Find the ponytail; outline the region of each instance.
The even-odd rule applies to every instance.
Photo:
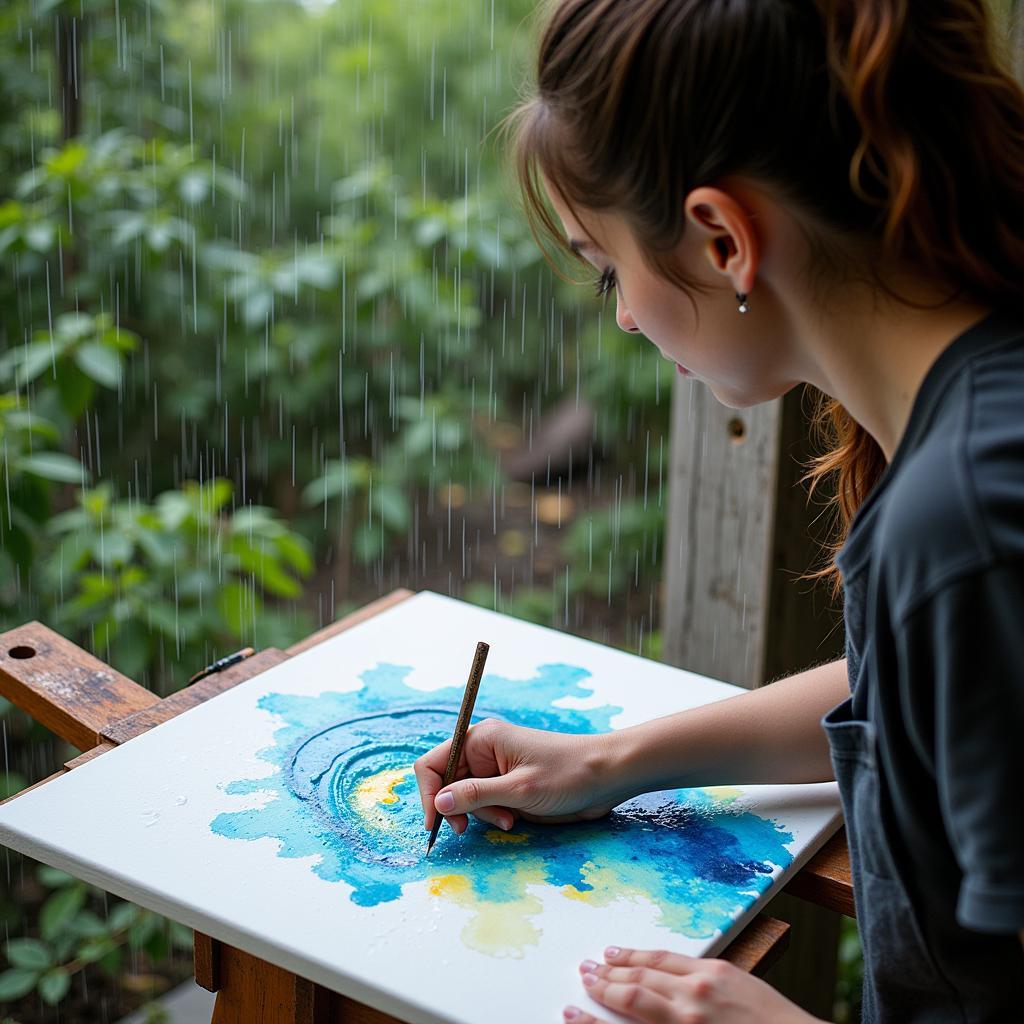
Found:
[[[932,276],[951,285],[951,298],[962,294],[995,305],[1024,300],[1024,96],[1018,83],[1001,65],[993,45],[991,21],[985,3],[978,0],[816,0],[825,22],[828,65],[835,90],[844,96],[862,132],[849,165],[850,188],[861,201],[878,212],[883,255],[911,260]],[[833,510],[839,525],[839,539],[829,547],[829,566],[812,576],[829,577],[837,593],[842,583],[833,560],[858,508],[884,472],[886,462],[878,445],[836,400],[821,396],[811,424],[830,450],[813,461],[808,477],[812,493],[825,478],[834,477]]]

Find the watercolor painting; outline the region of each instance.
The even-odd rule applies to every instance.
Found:
[[[410,1024],[477,1024],[484,1004],[490,1024],[560,1019],[560,1007],[581,1000],[577,963],[611,943],[701,956],[719,953],[838,826],[841,816],[834,783],[655,792],[628,802],[595,822],[544,826],[520,821],[507,833],[474,820],[461,838],[445,825],[429,857],[412,761],[452,735],[475,642],[492,644],[473,719],[493,717],[523,726],[578,734],[611,731],[739,693],[734,686],[425,591],[326,640],[0,807],[0,842]],[[494,1000],[494,992],[516,992],[515,1000]]]
[[[565,898],[603,908],[617,900],[645,899],[658,908],[658,924],[682,936],[708,939],[727,927],[770,884],[772,872],[791,863],[792,834],[774,822],[739,806],[740,790],[680,790],[632,799],[598,822],[547,826],[521,821],[508,833],[476,821],[462,838],[447,828],[428,859],[413,760],[452,734],[462,693],[456,686],[425,694],[404,683],[412,668],[383,663],[362,673],[360,690],[309,697],[270,692],[259,699],[258,707],[282,722],[271,745],[258,753],[278,770],[273,776],[231,782],[224,787],[228,795],[265,795],[262,807],[219,814],[210,825],[215,834],[238,840],[278,839],[280,858],[316,857],[311,870],[324,881],[345,883],[352,903],[365,907],[400,899],[404,885],[427,881],[429,895],[473,910],[460,938],[471,949],[494,956],[520,956],[539,941],[541,904],[531,887],[554,886]],[[555,706],[560,699],[590,696],[587,669],[565,664],[546,664],[522,681],[486,675],[481,689],[488,699],[473,720],[491,717],[528,727],[578,733],[605,731],[622,707],[607,705],[579,710]]]

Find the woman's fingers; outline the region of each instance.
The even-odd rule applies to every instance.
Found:
[[[563,1019],[569,1024],[608,1024],[603,1018],[598,1018],[581,1008],[571,1004],[563,1009]]]
[[[425,817],[424,824],[425,829],[431,829],[435,815],[434,798],[443,785],[443,776],[451,746],[451,740],[448,740],[417,759],[413,764]]]
[[[641,1024],[677,1024],[678,1017],[674,1018],[674,1008],[672,1000],[661,993],[637,983],[608,981],[593,973],[583,974],[583,983],[589,995],[599,1003]]]
[[[680,980],[678,975],[661,970],[643,967],[612,967],[606,964],[600,965],[590,961],[584,961],[579,968],[581,974],[595,974],[604,981],[626,984],[636,984],[650,989],[670,999],[679,991]]]
[[[610,966],[647,968],[679,975],[689,974],[700,968],[701,959],[662,950],[635,950],[609,946],[604,951],[605,962]]]
[[[516,818],[510,809],[499,806],[485,806],[472,811],[473,816],[485,823],[491,824],[504,831],[510,830]]]

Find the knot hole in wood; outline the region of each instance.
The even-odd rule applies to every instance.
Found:
[[[25,645],[18,645],[8,650],[8,656],[15,659],[22,660],[26,660],[35,656],[37,652],[33,647]]]
[[[732,443],[737,444],[743,443],[746,438],[746,427],[743,421],[739,417],[734,417],[728,421],[727,428]]]

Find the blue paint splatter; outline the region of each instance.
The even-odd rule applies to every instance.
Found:
[[[508,835],[476,822],[461,839],[445,827],[430,859],[426,859],[421,806],[411,764],[420,755],[451,736],[462,696],[461,685],[424,693],[406,686],[409,667],[381,664],[359,676],[364,685],[359,690],[308,697],[269,692],[257,704],[284,722],[259,756],[277,768],[270,777],[230,782],[224,789],[231,795],[261,794],[268,799],[260,808],[220,814],[211,823],[212,832],[233,839],[277,838],[280,857],[319,857],[311,870],[327,881],[348,883],[352,902],[367,907],[400,898],[404,884],[429,881],[432,893],[479,909],[506,907],[524,918],[540,912],[538,902],[527,894],[528,885],[558,886],[570,898],[603,906],[619,898],[645,898],[658,907],[662,925],[693,938],[709,938],[725,927],[768,886],[773,868],[790,864],[792,836],[771,821],[730,805],[734,797],[708,790],[684,790],[646,795],[627,802],[598,822],[556,826],[521,823]],[[575,733],[606,731],[621,708],[611,705],[582,709],[553,706],[558,700],[591,696],[585,668],[549,663],[526,681],[487,675],[480,689],[487,699],[473,719],[492,717],[527,727]],[[495,951],[496,941],[479,931],[473,945]],[[520,931],[510,942],[519,949],[537,930]],[[509,917],[492,919],[491,926],[517,932]]]

